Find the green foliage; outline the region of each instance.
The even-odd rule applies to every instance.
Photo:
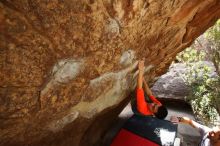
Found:
[[[220,20],[218,20],[215,25],[208,30],[205,34],[206,39],[207,39],[209,45],[206,50],[206,54],[207,53],[209,58],[213,63],[216,69],[216,71],[220,77],[220,70],[219,66],[220,62]]]
[[[204,60],[204,59],[206,52],[202,50],[197,50],[192,46],[188,48],[187,48],[182,52],[179,53],[176,58],[177,58],[178,61],[184,63],[190,63],[199,61]]]
[[[206,38],[207,38],[213,42],[214,45],[215,43],[215,47],[218,47],[219,49],[220,37],[220,21],[219,19],[213,27],[211,27],[208,31],[207,30],[205,34]]]
[[[215,96],[216,96],[214,91],[216,85],[213,83],[220,83],[220,82],[216,82],[216,78],[214,78],[210,77],[211,73],[212,73],[212,69],[208,64],[204,64],[205,54],[206,53],[202,50],[197,50],[191,47],[182,52],[177,56],[178,60],[186,64],[187,69],[185,73],[186,74],[182,74],[182,77],[187,85],[190,87],[190,91],[191,91],[187,99],[191,104],[194,112],[197,116],[198,118],[202,120],[206,123],[208,123],[216,120],[216,118],[218,115],[216,110],[213,106],[213,100]]]
[[[195,44],[188,48],[184,51],[178,54],[177,59],[180,62],[186,64],[187,71],[182,76],[186,84],[190,87],[191,91],[187,99],[191,104],[194,111],[198,118],[206,123],[209,123],[215,121],[217,116],[219,116],[220,108],[220,71],[219,67],[220,61],[220,19],[216,24],[216,25],[209,29],[205,34],[205,41],[207,42],[205,47],[198,47],[198,46],[194,48]],[[215,77],[211,76],[213,72],[213,68],[208,64],[203,64],[207,59],[214,64],[214,68],[217,74]]]

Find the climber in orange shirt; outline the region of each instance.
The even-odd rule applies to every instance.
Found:
[[[139,72],[138,75],[136,97],[137,105],[137,109],[141,114],[146,115],[151,115],[155,116],[160,119],[164,119],[167,115],[168,113],[167,108],[160,103],[153,95],[143,76],[144,74],[144,62],[142,59],[140,62],[139,60],[138,67]],[[146,92],[149,97],[153,102],[154,103],[147,103],[145,100],[143,88],[142,89],[143,84],[144,83],[145,92]]]

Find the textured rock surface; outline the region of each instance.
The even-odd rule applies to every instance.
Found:
[[[76,145],[100,145],[99,141],[100,137],[114,120],[116,116],[123,108],[129,100],[128,95],[135,85],[135,69],[138,58],[146,58],[146,66],[154,66],[146,76],[151,81],[156,77],[164,73],[176,54],[191,44],[193,40],[215,22],[220,16],[220,0],[214,0],[205,1],[199,0],[165,0],[161,1],[127,0],[69,0],[65,1],[59,0],[50,1],[46,0],[0,0],[0,124],[0,145]]]

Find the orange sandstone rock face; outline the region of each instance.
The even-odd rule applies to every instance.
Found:
[[[143,0],[119,0],[70,0],[66,1],[58,0],[51,1],[39,0],[0,0],[0,128],[0,145],[31,145],[54,146],[71,145],[78,146],[101,145],[101,137],[120,111],[129,100],[128,93],[135,88],[137,59],[145,58],[147,71],[146,77],[151,80],[165,72],[177,53],[181,51],[188,46],[220,17],[220,0],[165,0],[161,1]]]

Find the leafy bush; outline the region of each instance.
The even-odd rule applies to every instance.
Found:
[[[186,84],[190,87],[191,91],[187,99],[191,104],[194,112],[198,118],[207,124],[216,120],[220,113],[220,71],[219,67],[220,59],[220,19],[216,24],[216,25],[209,29],[205,34],[200,43],[200,39],[197,39],[193,45],[189,48],[182,52],[178,54],[177,59],[180,62],[186,64],[187,71],[182,76]],[[214,65],[209,65],[211,64],[206,62],[209,61]],[[215,70],[216,74],[214,76],[213,73]]]

